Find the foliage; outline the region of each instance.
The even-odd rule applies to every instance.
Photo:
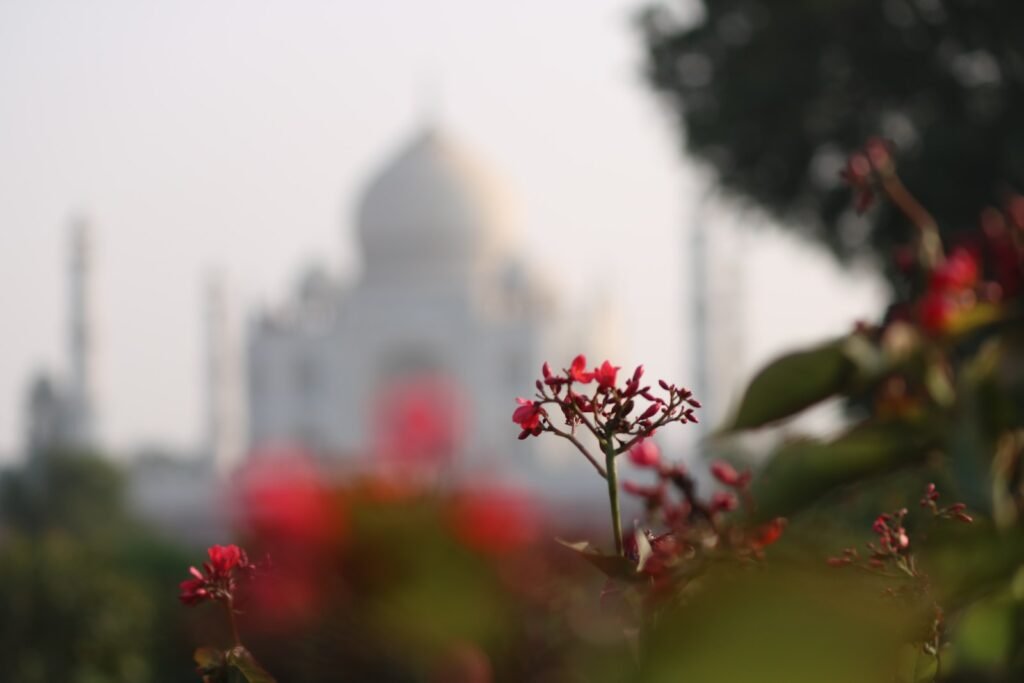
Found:
[[[179,664],[177,653],[185,644],[182,625],[171,602],[158,599],[180,557],[176,549],[154,539],[152,532],[131,519],[123,505],[123,483],[119,471],[103,460],[90,454],[53,452],[41,456],[22,469],[5,471],[0,482],[0,645],[0,657],[5,663],[6,678],[27,683],[57,681],[100,683],[162,681],[170,683],[192,681],[191,670]]]
[[[1002,0],[841,0],[770,3],[759,0],[704,0],[696,22],[681,21],[673,10],[681,2],[662,0],[648,9],[642,19],[649,79],[677,118],[690,152],[711,166],[723,186],[782,217],[788,226],[800,227],[844,257],[866,252],[884,256],[911,234],[900,213],[884,206],[871,215],[869,226],[852,219],[838,173],[848,152],[879,131],[904,149],[903,174],[907,185],[938,218],[946,241],[973,225],[980,207],[1003,204],[1007,190],[1024,190],[1024,54],[1019,36],[1024,34],[1024,4]]]
[[[795,356],[784,357],[761,372],[749,386],[727,431],[747,431],[799,414],[810,402],[836,396],[860,407],[862,419],[843,434],[826,440],[792,439],[777,446],[752,486],[760,517],[786,513],[808,542],[851,531],[842,522],[859,520],[868,506],[892,497],[912,479],[941,481],[941,490],[968,504],[938,505],[938,489],[931,483],[921,504],[936,518],[979,522],[961,530],[936,524],[906,523],[906,508],[877,518],[873,527],[879,542],[868,545],[869,559],[863,562],[854,546],[828,562],[837,567],[852,565],[883,576],[886,591],[924,614],[934,614],[934,627],[906,635],[916,652],[914,672],[903,680],[1019,680],[1024,674],[1024,664],[1008,647],[998,646],[981,654],[978,638],[1021,643],[1017,626],[1024,615],[1018,576],[1024,561],[1024,483],[1022,423],[1024,412],[1024,291],[1020,288],[1024,259],[1024,224],[1015,213],[986,212],[982,225],[957,247],[944,247],[936,221],[900,182],[891,147],[874,139],[852,157],[845,175],[865,204],[879,195],[898,207],[915,231],[893,254],[899,298],[878,325],[859,324],[848,336],[795,358],[811,358],[829,348],[850,367],[841,382],[821,381],[810,394],[804,382],[786,383],[784,377]],[[923,654],[932,661],[919,667]]]

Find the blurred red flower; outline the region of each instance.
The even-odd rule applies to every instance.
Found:
[[[466,546],[486,554],[499,555],[515,551],[529,545],[537,538],[542,522],[536,503],[530,496],[523,492],[508,488],[484,485],[477,485],[456,495],[451,508],[449,518],[454,534]]]
[[[253,454],[237,475],[238,485],[234,488],[236,499],[236,517],[246,531],[253,534],[264,544],[274,545],[285,542],[291,545],[316,545],[341,538],[346,526],[345,512],[339,497],[332,494],[325,481],[326,477],[309,454],[298,448],[264,449]]]
[[[740,474],[730,463],[719,460],[711,463],[710,470],[713,476],[721,483],[727,486],[735,488],[740,488],[745,486],[750,482],[751,474],[748,470]]]
[[[929,289],[934,292],[939,291],[953,291],[965,289],[972,287],[976,284],[978,277],[978,267],[976,259],[970,252],[963,248],[955,248],[943,264],[937,267],[932,273],[929,285]]]
[[[461,448],[465,434],[465,403],[458,385],[451,379],[435,373],[423,373],[399,378],[384,386],[376,396],[374,408],[374,447],[377,454],[400,464],[404,467],[433,468],[452,459]]]

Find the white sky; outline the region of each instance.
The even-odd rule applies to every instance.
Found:
[[[21,447],[23,392],[33,369],[64,370],[63,327],[67,222],[72,213],[86,211],[96,231],[98,338],[104,438],[116,450],[153,442],[187,447],[198,441],[201,422],[201,329],[203,274],[214,267],[225,273],[248,306],[281,298],[302,266],[315,259],[343,269],[358,261],[353,253],[351,216],[365,179],[415,130],[429,98],[444,125],[499,169],[523,205],[522,246],[574,302],[592,291],[615,291],[625,312],[626,364],[644,361],[655,373],[676,377],[685,372],[684,229],[694,215],[695,175],[682,160],[670,121],[643,82],[641,45],[630,19],[641,3],[622,0],[419,1],[263,0],[3,0],[0,7],[0,312],[0,459]],[[854,316],[871,315],[880,297],[877,285],[839,277],[824,255],[774,234],[746,242],[746,367],[792,343],[843,331]]]

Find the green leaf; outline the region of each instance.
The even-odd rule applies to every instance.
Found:
[[[923,460],[932,449],[940,443],[939,434],[924,423],[889,422],[885,423],[865,423],[852,429],[833,441],[800,440],[785,444],[778,449],[755,481],[752,492],[758,507],[758,517],[764,519],[790,515],[808,506],[837,488]]]
[[[276,683],[273,677],[267,672],[261,666],[247,649],[241,646],[237,646],[227,652],[227,662],[242,674],[248,683]]]
[[[815,404],[840,392],[846,387],[855,371],[856,365],[845,350],[843,342],[833,342],[814,349],[786,355],[774,361],[758,373],[747,388],[733,419],[726,424],[725,431],[731,431],[755,428],[789,417]]]
[[[229,670],[225,661],[225,653],[218,649],[210,647],[200,647],[194,653],[194,660],[197,665],[197,671],[202,677],[203,683],[224,683],[229,680]]]
[[[936,524],[917,556],[929,577],[938,601],[950,610],[972,603],[979,598],[1011,586],[1016,574],[1024,564],[1024,536],[1018,528],[1003,533],[980,520],[972,524],[950,521],[943,524]]]
[[[638,572],[638,568],[628,559],[619,555],[605,555],[590,545],[588,541],[571,542],[556,538],[557,542],[580,555],[607,576],[611,578],[634,582],[644,579]]]
[[[194,660],[200,670],[212,670],[223,666],[224,662],[224,653],[217,649],[210,647],[200,647],[194,651]]]

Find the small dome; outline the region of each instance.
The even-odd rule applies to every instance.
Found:
[[[508,204],[502,195],[501,187],[486,170],[449,137],[432,128],[427,128],[414,138],[369,184],[359,207],[358,228],[368,273],[378,270],[408,272],[466,270],[501,251],[508,237]]]

